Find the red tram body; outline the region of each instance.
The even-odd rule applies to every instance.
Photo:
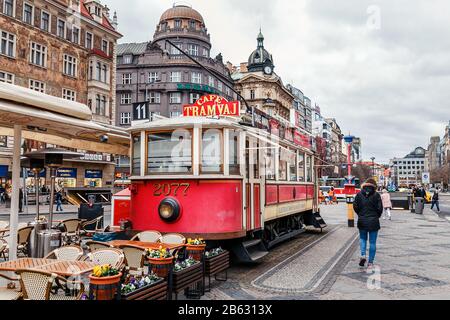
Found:
[[[208,241],[230,241],[235,244],[233,251],[244,261],[256,261],[267,253],[266,248],[305,231],[305,224],[321,228],[326,226],[318,213],[318,188],[315,183],[314,156],[312,151],[292,141],[281,140],[269,132],[244,125],[237,119],[220,119],[204,117],[185,117],[173,119],[165,119],[138,125],[129,130],[133,136],[130,219],[135,230],[157,230],[163,233],[177,232],[192,238],[202,238]]]

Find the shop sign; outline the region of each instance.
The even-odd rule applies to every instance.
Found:
[[[8,173],[9,169],[8,165],[0,165],[0,178],[6,178],[8,177]]]
[[[299,132],[296,130],[294,134],[294,143],[298,145],[302,146],[306,148],[311,148],[311,145],[309,137],[305,135],[303,135]]]
[[[26,169],[26,178],[34,178],[34,172],[30,169]],[[39,177],[41,178],[45,178],[46,176],[46,169],[44,169],[40,172]]]
[[[280,132],[279,127],[280,129],[280,125],[279,122],[273,119],[272,119],[268,122],[270,122],[270,130],[271,134],[276,135],[274,136],[279,136]]]
[[[77,178],[77,169],[75,168],[59,168],[61,169],[57,169],[57,177],[60,178]]]
[[[177,89],[180,90],[192,90],[201,91],[209,93],[216,93],[217,91],[213,88],[207,85],[193,84],[189,83],[185,84],[179,83],[177,85]]]
[[[103,170],[92,170],[86,169],[85,172],[85,178],[90,179],[102,179],[103,176],[102,171]]]
[[[224,98],[220,96],[211,94],[203,96],[197,100],[195,104],[189,105],[184,106],[183,111],[183,116],[188,117],[203,117],[226,116],[240,116],[240,101],[235,101],[229,102]]]
[[[111,155],[93,154],[87,153],[80,157],[81,160],[92,161],[102,161],[111,162]]]

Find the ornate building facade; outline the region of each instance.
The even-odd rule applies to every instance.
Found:
[[[160,115],[166,117],[177,117],[182,115],[183,105],[192,104],[204,94],[215,93],[231,99],[237,98],[225,84],[232,87],[233,83],[228,68],[224,65],[221,54],[214,58],[210,58],[210,52],[212,47],[209,34],[202,16],[199,12],[190,7],[183,5],[175,5],[163,13],[158,24],[152,41],[141,43],[129,43],[119,45],[117,54],[118,62],[117,75],[118,79],[117,86],[117,115],[115,120],[117,125],[126,127],[131,125],[133,103],[149,101],[149,112],[153,115]],[[180,50],[187,52],[215,75],[214,77],[209,74],[181,53]],[[172,41],[176,46],[171,46],[166,40]]]

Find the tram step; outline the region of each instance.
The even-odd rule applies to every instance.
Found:
[[[236,243],[232,248],[233,251],[239,262],[248,263],[256,263],[261,259],[268,254],[268,252],[265,247],[261,239],[256,239],[250,240],[244,242]]]
[[[321,216],[319,212],[315,212],[317,213],[311,213],[305,214],[305,225],[308,226],[313,226],[314,228],[321,229],[321,230],[327,227],[327,225],[323,218]]]

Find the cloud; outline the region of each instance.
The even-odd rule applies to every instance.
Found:
[[[213,0],[190,0],[192,6],[203,15],[213,43],[213,55],[222,52],[225,61],[229,60],[236,64],[245,61],[256,45],[256,37],[261,25],[265,38],[265,46],[273,54],[277,72],[285,82],[297,86],[320,107],[324,116],[336,118],[345,134],[349,132],[362,138],[364,159],[375,156],[377,160],[386,162],[391,158],[406,155],[417,146],[427,147],[430,135],[443,135],[445,126],[450,118],[448,103],[450,99],[450,37],[445,36],[450,28],[449,10],[450,3],[444,0],[425,1],[349,0],[337,2],[333,0]],[[119,29],[125,37],[120,42],[139,42],[151,40],[156,26],[162,13],[174,4],[170,0],[103,0],[113,10],[117,10],[119,18]]]

